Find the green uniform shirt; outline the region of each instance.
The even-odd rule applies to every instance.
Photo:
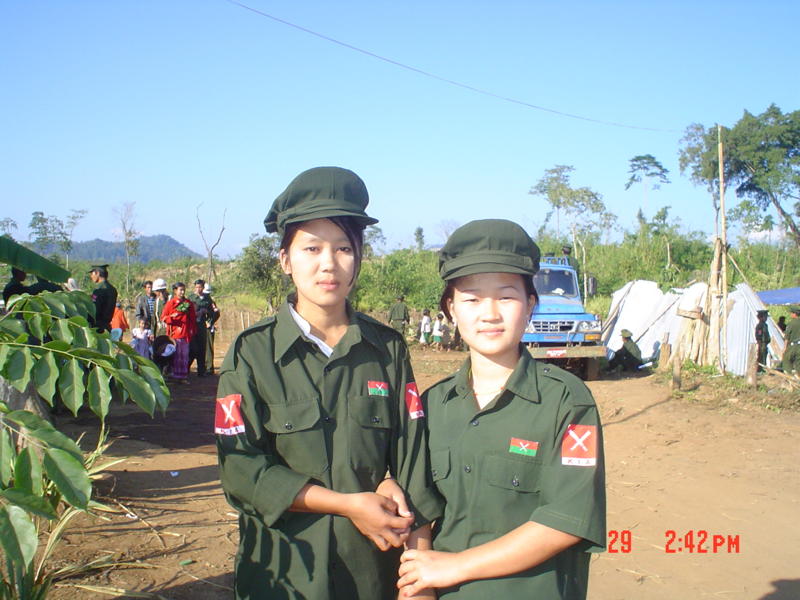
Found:
[[[628,352],[628,353],[641,362],[641,352],[637,344],[631,339],[627,339],[623,341],[623,346]]]
[[[117,299],[117,290],[107,281],[102,281],[92,293],[92,299],[95,304],[95,320],[94,324],[97,329],[101,331],[106,331],[110,330],[110,322],[112,318]]]
[[[762,344],[766,344],[770,343],[771,339],[768,328],[768,324],[765,322],[759,321],[755,328],[755,338],[758,343]]]
[[[785,340],[787,344],[795,342],[800,342],[800,317],[796,317],[791,319],[787,324],[784,334]]]
[[[407,305],[403,302],[396,302],[391,308],[389,314],[389,319],[390,323],[401,322],[408,322],[410,319],[408,310]]]
[[[232,345],[221,368],[215,424],[223,488],[230,503],[240,511],[240,544],[236,562],[236,597],[242,599],[369,600],[395,598],[399,550],[382,553],[344,517],[287,511],[300,489],[309,481],[343,493],[374,491],[388,469],[408,495],[409,504],[417,519],[416,527],[441,516],[441,502],[430,481],[424,418],[405,343],[394,330],[348,308],[351,324],[329,358],[303,336],[285,304],[276,317],[266,319],[241,333]]]
[[[456,374],[432,387],[422,398],[427,417],[433,480],[446,502],[443,517],[434,528],[434,549],[453,553],[494,540],[530,520],[585,539],[535,568],[507,577],[467,582],[454,588],[439,590],[439,597],[451,600],[524,599],[585,599],[588,579],[589,552],[602,550],[605,545],[605,489],[602,432],[598,413],[592,394],[578,378],[556,367],[535,362],[523,348],[520,360],[502,393],[481,411],[469,386],[469,359]]]

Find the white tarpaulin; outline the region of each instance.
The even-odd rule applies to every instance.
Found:
[[[667,342],[674,348],[679,344],[684,348],[683,355],[702,362],[706,340],[691,339],[697,329],[693,326],[697,318],[709,323],[709,315],[703,314],[708,288],[707,283],[696,283],[684,289],[673,289],[666,293],[661,291],[654,281],[637,280],[628,283],[613,294],[608,318],[604,324],[603,343],[612,351],[622,346],[621,329],[629,329],[641,351],[643,359],[659,356],[661,343]],[[747,357],[750,344],[755,342],[754,332],[757,321],[756,311],[766,308],[750,287],[743,283],[737,285],[735,290],[728,295],[727,338],[724,357],[726,371],[741,376],[745,374]],[[772,367],[780,360],[784,346],[782,334],[773,320],[769,318],[768,323],[771,339],[768,361]]]

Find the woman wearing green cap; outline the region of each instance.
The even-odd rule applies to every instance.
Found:
[[[336,167],[321,167],[301,173],[275,201],[265,221],[267,231],[281,235],[280,264],[297,289],[277,314],[240,333],[222,364],[215,421],[222,484],[228,500],[239,512],[240,540],[235,572],[235,594],[240,599],[370,600],[395,597],[400,546],[429,548],[430,521],[440,515],[441,502],[432,487],[428,466],[424,419],[404,339],[395,330],[353,310],[346,300],[359,272],[364,227],[377,222],[365,214],[369,194],[357,174]]]
[[[605,500],[602,434],[598,411],[590,392],[579,379],[556,367],[534,361],[520,341],[537,298],[532,279],[539,266],[539,249],[522,228],[506,220],[471,221],[454,232],[440,253],[440,274],[447,284],[439,306],[448,317],[456,317],[462,337],[469,346],[469,357],[457,373],[436,384],[422,396],[427,419],[432,477],[445,502],[444,515],[434,526],[433,550],[408,550],[403,554],[398,586],[404,594],[434,587],[441,598],[452,600],[483,600],[491,598],[585,599],[588,578],[589,552],[602,550],[605,544]]]

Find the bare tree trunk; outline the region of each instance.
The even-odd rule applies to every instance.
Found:
[[[212,276],[216,279],[216,274],[214,264],[213,252],[220,242],[225,228],[225,219],[227,208],[225,208],[223,212],[222,223],[218,236],[214,244],[209,245],[204,234],[199,213],[202,203],[197,206],[196,213],[199,231],[207,253],[207,260],[208,260],[206,281],[211,282]]]

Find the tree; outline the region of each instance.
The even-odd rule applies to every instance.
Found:
[[[198,227],[205,249],[206,249],[208,262],[206,279],[211,283],[212,275],[216,278],[216,272],[214,266],[214,257],[213,252],[220,242],[225,228],[225,219],[227,208],[224,209],[222,217],[222,222],[218,236],[214,244],[209,245],[204,234],[200,218],[200,208],[202,204],[201,202],[197,207],[196,212]]]
[[[800,110],[785,114],[773,103],[759,116],[745,111],[741,119],[730,128],[721,127],[721,136],[724,148],[724,161],[723,170],[726,184],[734,187],[740,202],[731,213],[732,218],[748,216],[745,227],[761,228],[770,208],[774,210],[796,246],[800,249]],[[680,167],[682,172],[688,171],[693,183],[706,185],[715,200],[715,208],[719,195],[718,131],[716,127],[706,127],[696,123],[687,127],[680,155]],[[762,219],[752,219],[760,213]]]
[[[125,251],[126,263],[126,295],[130,295],[130,268],[131,258],[137,256],[139,252],[139,239],[140,233],[135,228],[135,202],[127,202],[114,209],[114,211],[119,221],[122,239]]]
[[[669,171],[665,167],[650,154],[634,156],[629,162],[629,172],[630,176],[625,186],[626,191],[635,183],[642,183],[644,192],[643,209],[647,210],[647,204],[648,182],[653,189],[658,189],[661,184],[671,183],[667,177]]]
[[[553,168],[546,170],[544,175],[529,193],[544,197],[553,209],[545,216],[544,228],[555,210],[557,218],[557,237],[560,236],[558,222],[562,211],[569,222],[574,246],[580,248],[584,289],[584,297],[586,297],[588,283],[586,265],[587,260],[585,242],[590,237],[600,231],[610,231],[617,218],[607,210],[600,194],[587,187],[573,188],[570,183],[570,175],[575,170],[573,166],[557,165]]]
[[[18,224],[12,219],[7,217],[0,220],[0,232],[4,235],[13,239],[12,232],[18,229]]]
[[[421,252],[424,248],[425,243],[424,236],[423,228],[420,226],[415,229],[414,234],[416,249]]]
[[[378,252],[383,250],[386,240],[381,228],[373,224],[368,226],[367,226],[364,232],[364,239],[363,254],[364,258],[372,258],[376,256]]]
[[[68,269],[69,266],[69,254],[72,250],[73,246],[73,242],[72,240],[74,231],[81,220],[85,217],[88,212],[86,209],[72,209],[63,228],[64,234],[63,239],[58,243],[65,256],[65,264]]]
[[[268,312],[272,313],[283,299],[289,287],[289,280],[282,272],[279,261],[279,253],[280,237],[273,235],[262,235],[254,234],[250,237],[249,244],[243,250],[237,261],[237,272],[239,280],[265,294]]]
[[[56,216],[52,215],[47,216],[41,211],[34,211],[28,226],[30,230],[30,239],[34,247],[52,258],[56,256],[56,249],[61,248],[68,238],[66,232],[64,222]]]

